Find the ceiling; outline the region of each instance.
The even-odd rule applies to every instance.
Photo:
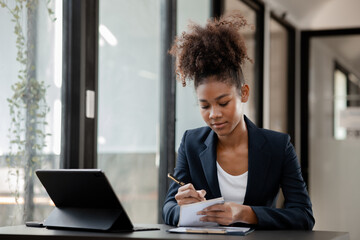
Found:
[[[268,5],[270,10],[275,12],[279,16],[286,14],[286,19],[291,23],[301,29],[330,29],[339,28],[360,27],[360,13],[359,15],[360,4],[360,0],[262,0]]]
[[[285,13],[285,19],[298,29],[303,30],[336,29],[342,29],[352,27],[360,28],[360,15],[357,10],[360,9],[360,0],[263,0],[268,6],[270,10],[279,16],[283,16]],[[348,62],[352,63],[357,69],[360,69],[360,35],[351,35],[353,36],[321,37],[324,44],[328,45],[332,49]],[[254,21],[255,16],[251,15],[252,11],[246,11],[246,5],[237,0],[227,0],[225,6],[226,10],[239,9],[245,9],[244,14],[247,19]]]
[[[301,21],[310,17],[317,14],[316,13],[321,9],[335,0],[267,0],[267,2],[275,7],[284,13],[286,12],[294,21]]]
[[[344,26],[339,26],[335,24],[331,25],[331,21],[334,19],[339,22],[339,19],[351,19],[351,10],[357,7],[360,1],[356,0],[340,0],[342,1],[334,0],[265,0],[270,6],[275,13],[281,15],[285,13],[290,22],[297,23],[297,27],[301,29],[311,29],[311,23],[316,21],[321,26],[326,26],[331,29],[342,28],[349,28],[345,25],[350,22],[343,21]],[[351,35],[349,36],[322,37],[322,41],[329,46],[343,58],[350,62],[360,70],[360,35]],[[356,16],[350,25],[350,27],[355,27],[360,28],[360,22]],[[339,2],[344,4],[341,10],[343,11],[338,11]],[[339,13],[337,15],[333,15],[334,10]],[[327,23],[320,23],[321,17],[323,17],[322,21]],[[356,15],[359,16],[358,12]]]

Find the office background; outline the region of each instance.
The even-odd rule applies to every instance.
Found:
[[[203,25],[208,18],[239,9],[253,26],[243,31],[250,56],[255,62],[245,64],[244,73],[252,91],[249,102],[246,106],[246,113],[258,126],[289,133],[298,153],[313,204],[317,230],[349,231],[353,239],[359,238],[358,220],[360,215],[360,191],[358,185],[360,178],[359,125],[344,127],[341,111],[360,106],[360,17],[357,11],[360,7],[360,2],[356,0],[323,0],[309,1],[272,0],[264,1],[238,0],[131,0],[86,0],[70,1],[52,0],[48,7],[54,11],[56,20],[52,20],[47,11],[46,1],[40,1],[36,9],[35,25],[26,25],[27,11],[22,12],[25,34],[30,27],[34,40],[36,78],[46,83],[46,102],[50,109],[46,117],[47,124],[40,130],[51,134],[45,137],[46,147],[38,154],[41,159],[41,168],[100,168],[104,170],[130,217],[136,223],[154,223],[161,221],[159,214],[167,185],[166,173],[174,167],[177,149],[183,132],[187,129],[203,126],[192,85],[185,88],[175,82],[170,56],[166,54],[174,35],[185,31],[189,20]],[[8,9],[0,8],[1,33],[0,44],[0,107],[1,111],[0,128],[0,226],[24,223],[24,205],[28,206],[25,215],[26,219],[43,220],[52,208],[50,200],[35,177],[34,188],[24,190],[27,185],[21,178],[17,186],[16,169],[22,177],[27,174],[23,168],[9,168],[8,158],[11,147],[9,127],[13,121],[9,113],[9,104],[7,99],[12,98],[12,85],[18,81],[18,69],[22,67],[16,59],[16,38]],[[34,195],[30,203],[26,201],[25,193],[31,191]],[[95,92],[93,105],[91,101],[91,91]],[[8,1],[9,6],[15,6],[15,1]],[[14,192],[19,192],[19,198],[14,197]],[[280,195],[278,206],[282,204]]]

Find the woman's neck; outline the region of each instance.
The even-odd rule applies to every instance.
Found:
[[[246,145],[248,144],[248,140],[247,127],[244,119],[243,117],[233,131],[229,134],[225,136],[218,136],[218,143],[219,147],[224,148],[236,148],[240,146],[241,145]]]

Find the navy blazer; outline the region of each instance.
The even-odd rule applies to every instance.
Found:
[[[243,205],[250,205],[258,219],[258,223],[255,227],[261,229],[304,229],[311,230],[315,222],[312,211],[312,205],[304,182],[302,177],[301,170],[298,159],[293,146],[290,142],[289,135],[269,130],[257,128],[245,115],[245,121],[248,131],[248,181]],[[176,166],[173,173],[182,181],[186,183],[192,183],[197,190],[204,189],[207,193],[205,197],[208,199],[216,198],[221,196],[217,174],[216,160],[217,136],[215,132],[208,127],[204,127],[196,129],[185,131],[181,144],[179,148]],[[174,199],[179,187],[176,183],[172,182],[166,197],[163,208],[163,218],[166,224],[173,225],[178,225],[180,207]],[[280,209],[275,208],[277,196],[281,186],[285,198],[284,207]]]

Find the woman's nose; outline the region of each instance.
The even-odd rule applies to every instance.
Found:
[[[210,111],[210,113],[209,118],[211,119],[215,119],[221,117],[222,115],[221,111],[217,108],[216,107],[212,107]]]

